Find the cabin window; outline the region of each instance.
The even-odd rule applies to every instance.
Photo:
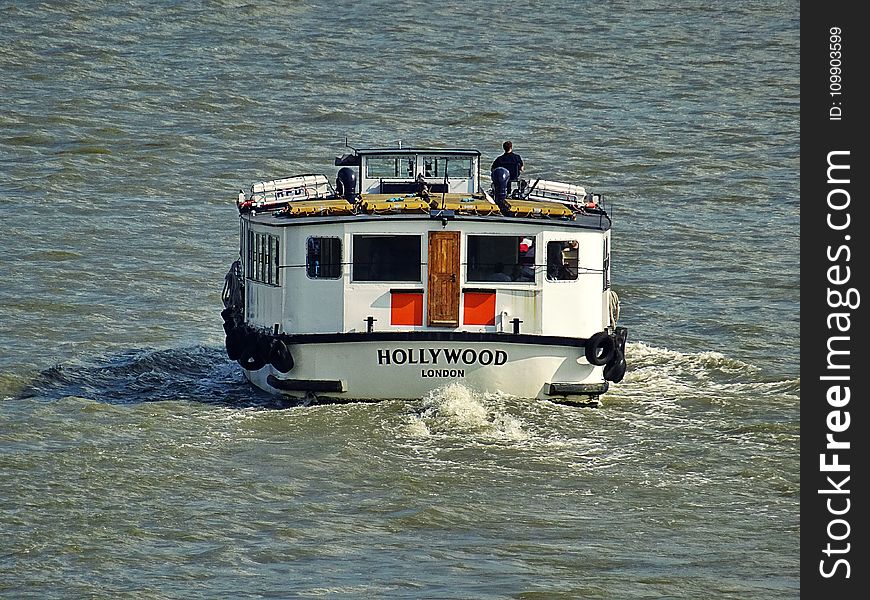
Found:
[[[504,236],[469,235],[467,239],[467,281],[482,282],[535,282],[535,267],[536,243],[534,235],[530,235]]]
[[[353,237],[353,260],[352,273],[354,281],[421,281],[421,236],[409,235],[358,235]]]
[[[342,274],[342,246],[340,238],[318,237],[312,237],[307,239],[306,270],[308,277],[313,278],[336,279],[340,278]]]
[[[247,258],[247,277],[252,280],[271,285],[279,286],[279,241],[277,236],[252,231],[248,231]]]
[[[366,178],[415,178],[415,157],[404,155],[402,156],[369,156],[366,160]]]
[[[606,237],[603,242],[604,245],[603,252],[604,259],[603,264],[603,290],[606,291],[611,288],[611,277],[610,268],[611,262],[609,248],[609,241]]]
[[[422,173],[425,178],[444,178],[445,174],[449,177],[462,178],[468,178],[472,177],[472,160],[466,157],[430,156],[421,156],[422,168]]]
[[[578,277],[579,255],[579,243],[575,240],[567,240],[565,241],[550,241],[547,245],[547,279],[552,281],[561,280],[576,280]]]

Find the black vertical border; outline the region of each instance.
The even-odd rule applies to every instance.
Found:
[[[870,22],[858,15],[859,2],[801,2],[801,117],[800,187],[801,191],[801,404],[801,593],[808,598],[850,599],[867,597],[870,574],[869,534],[866,529],[868,444],[867,387],[870,366],[865,366],[866,314],[870,296],[865,295],[866,264],[870,227],[866,211],[868,174],[867,145],[868,77]],[[832,95],[831,78],[832,54],[831,28],[841,29],[842,95]],[[828,183],[828,154],[837,151],[849,151],[848,156],[839,154],[836,162],[849,164],[848,184]],[[853,287],[861,296],[856,308],[829,306],[828,289],[845,292]],[[849,386],[849,404],[836,408],[827,401],[831,385]],[[829,463],[836,452],[840,464],[849,464],[849,472],[822,472],[819,455],[827,453]],[[837,355],[836,362],[849,368],[832,369],[828,367],[829,340],[833,336],[849,337],[835,341],[833,347],[850,353]],[[847,208],[831,209],[828,196],[835,188],[848,191]],[[842,411],[832,416],[834,427],[842,427],[845,411],[849,412],[849,428],[833,434],[827,425],[830,413]],[[849,442],[849,449],[826,449],[830,432],[838,442]],[[835,191],[832,203],[839,206],[847,203],[845,194]],[[843,226],[848,212],[849,227],[838,231],[828,224],[829,214],[834,225]],[[848,318],[828,322],[831,313],[849,313]],[[828,277],[844,278],[849,267],[849,281],[834,285]],[[848,376],[848,381],[823,380],[830,375]],[[824,493],[837,485],[850,493]],[[830,499],[833,511],[849,510],[841,515],[832,515],[826,502]],[[844,563],[834,566],[838,558],[849,562],[849,578]],[[829,542],[834,549],[847,552],[826,554]],[[836,324],[849,326],[849,332],[839,331]],[[832,577],[824,577],[821,571],[834,572]]]

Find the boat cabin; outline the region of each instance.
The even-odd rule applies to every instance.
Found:
[[[245,331],[259,331],[294,347],[328,344],[337,357],[357,366],[423,362],[451,344],[479,367],[495,364],[511,344],[526,344],[514,357],[536,350],[558,366],[566,347],[582,356],[585,340],[615,324],[610,276],[610,218],[599,201],[579,186],[541,180],[523,182],[510,194],[493,178],[492,189],[484,189],[480,175],[481,155],[477,150],[394,148],[356,150],[334,160],[339,169],[334,185],[324,174],[304,175],[256,183],[239,197],[240,231],[239,288],[236,301],[224,296],[225,305],[237,307]],[[531,385],[510,384],[512,393],[539,395],[545,382],[534,381]],[[358,357],[360,344],[382,342],[365,361]],[[301,370],[313,379],[329,370],[312,362]],[[477,387],[490,388],[498,376],[483,370]],[[592,365],[568,379],[589,381]],[[265,388],[280,387],[260,376],[251,379]],[[600,367],[589,390],[601,392]]]

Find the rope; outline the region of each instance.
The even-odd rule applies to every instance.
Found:
[[[617,293],[611,288],[608,292],[608,310],[610,325],[611,328],[615,328],[617,325],[620,313],[620,302]]]

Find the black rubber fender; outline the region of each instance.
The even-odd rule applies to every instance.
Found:
[[[269,355],[269,362],[275,369],[282,373],[286,373],[293,369],[294,365],[294,360],[285,342],[280,339],[275,339],[272,343]]]
[[[600,366],[608,364],[613,359],[616,349],[615,339],[606,332],[602,331],[595,334],[588,339],[585,346],[585,355],[588,362],[595,366]]]
[[[241,357],[245,342],[245,335],[244,330],[240,328],[228,330],[225,343],[227,353],[229,360],[237,360]]]
[[[244,325],[243,317],[239,311],[231,308],[227,308],[220,312],[223,319],[224,327],[225,331],[229,332],[230,329],[240,327]]]
[[[267,353],[260,335],[256,333],[251,333],[246,336],[244,345],[238,360],[239,365],[249,371],[255,371],[263,368],[266,364],[266,357]]]
[[[603,375],[605,379],[614,383],[619,383],[623,378],[627,369],[626,361],[622,350],[616,349],[613,359],[607,364],[604,370]]]

